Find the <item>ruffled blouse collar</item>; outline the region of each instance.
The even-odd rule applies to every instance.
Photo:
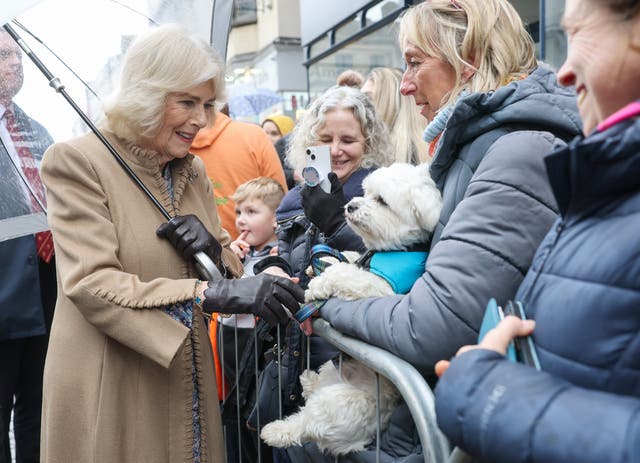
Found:
[[[122,139],[113,134],[112,134],[123,148],[124,148],[121,153],[118,149],[120,155],[126,156],[122,153],[126,153],[127,160],[147,169],[161,171],[160,166],[160,153],[155,150],[142,147],[129,140]],[[175,165],[184,166],[186,167],[191,165],[194,155],[190,153],[185,158],[179,159],[177,158],[170,161]]]

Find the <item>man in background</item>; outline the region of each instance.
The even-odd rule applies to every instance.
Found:
[[[36,234],[0,242],[0,354],[0,462],[11,462],[9,439],[9,428],[12,411],[16,449],[15,461],[19,463],[35,463],[39,461],[40,443],[40,424],[43,370],[56,296],[56,277],[51,234],[47,231]],[[38,167],[45,150],[53,141],[45,128],[24,113],[12,100],[23,85],[22,52],[15,42],[4,30],[0,30],[0,220],[43,211],[46,204],[43,186],[38,173]]]

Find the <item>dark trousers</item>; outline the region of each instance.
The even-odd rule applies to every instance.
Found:
[[[0,463],[11,463],[9,437],[9,428],[12,409],[14,416],[14,433],[16,445],[16,463],[39,463],[39,458],[43,371],[56,296],[55,275],[55,264],[53,258],[50,264],[39,261],[41,291],[47,334],[39,336],[5,341],[0,341]]]

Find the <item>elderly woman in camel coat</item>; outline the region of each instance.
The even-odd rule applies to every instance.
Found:
[[[58,299],[45,371],[43,406],[41,462],[224,462],[222,431],[211,352],[203,314],[217,310],[255,313],[275,323],[286,318],[281,302],[295,310],[301,295],[290,281],[271,276],[251,279],[226,279],[215,283],[199,281],[192,262],[193,253],[203,251],[230,277],[242,274],[242,265],[228,249],[229,235],[221,228],[210,183],[201,160],[187,153],[197,131],[213,122],[215,97],[222,87],[222,63],[209,45],[192,37],[176,26],[162,26],[134,43],[125,56],[121,86],[112,104],[107,107],[104,135],[173,218],[168,224],[93,133],[54,146],[45,155],[41,172],[48,191],[49,218],[54,239],[58,268]]]

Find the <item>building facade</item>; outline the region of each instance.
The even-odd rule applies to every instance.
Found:
[[[237,117],[241,119],[259,122],[272,111],[277,111],[293,116],[298,108],[303,108],[307,101],[306,69],[303,64],[304,60],[300,37],[300,0],[234,0],[234,7],[232,24],[227,51],[227,85],[229,98],[256,89],[267,90],[277,93],[283,100],[264,109],[262,104],[256,114]]]
[[[324,0],[320,2],[313,0],[300,0],[301,45],[304,51],[304,65],[307,70],[307,87],[311,99],[335,83],[337,76],[346,69],[354,69],[366,75],[370,69],[380,66],[404,68],[402,56],[397,40],[399,17],[404,10],[416,2],[409,0]],[[556,68],[561,65],[566,55],[566,38],[559,25],[564,6],[564,0],[511,0],[535,41],[539,58]]]

